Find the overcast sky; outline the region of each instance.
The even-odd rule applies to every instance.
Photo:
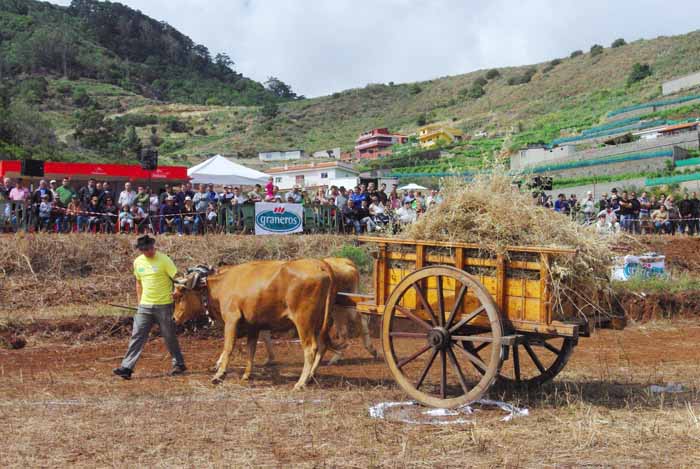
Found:
[[[213,54],[226,51],[234,61],[236,70],[259,81],[275,76],[290,84],[297,93],[312,97],[373,83],[410,82],[463,73],[489,67],[529,64],[567,55],[575,49],[588,50],[594,42],[607,46],[616,38],[622,37],[629,41],[666,35],[683,34],[700,28],[700,2],[680,2],[673,7],[666,1],[637,0],[291,0],[121,0],[126,4],[154,18],[168,22],[198,43],[205,44]],[[66,6],[71,0],[54,0]]]

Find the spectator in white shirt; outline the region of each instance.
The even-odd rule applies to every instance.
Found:
[[[402,207],[397,210],[398,221],[402,224],[410,224],[416,221],[417,217],[417,213],[412,207],[412,201],[405,200]]]
[[[592,191],[588,191],[586,198],[583,202],[580,203],[582,213],[583,213],[585,218],[585,222],[588,224],[592,223],[594,215],[596,212],[595,207],[595,203]]]
[[[126,182],[124,186],[124,190],[120,194],[118,200],[118,205],[124,207],[122,206],[127,205],[130,207],[134,204],[136,197],[137,193],[131,189],[131,182]]]

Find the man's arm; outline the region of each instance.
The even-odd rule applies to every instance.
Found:
[[[136,282],[136,288],[137,300],[137,304],[141,304],[142,286],[141,281],[137,279]]]

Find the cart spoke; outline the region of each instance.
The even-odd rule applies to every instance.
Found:
[[[483,305],[458,322],[452,327],[449,330],[450,333],[453,333],[461,327],[469,322],[477,316],[486,310]]]
[[[441,382],[440,384],[441,396],[444,400],[447,396],[447,367],[446,350],[441,348],[440,352],[441,358]]]
[[[418,285],[418,283],[415,283],[412,285],[421,303],[431,317],[431,319],[433,326],[437,327],[438,325],[436,317],[425,296],[421,289]]]
[[[433,352],[431,357],[424,368],[416,384],[415,389],[418,390],[422,384],[430,369],[439,351],[438,349],[433,349]]]
[[[478,367],[485,372],[488,368],[486,364],[478,357],[472,353],[466,350],[465,348],[459,346],[455,348],[459,351],[466,356],[466,358]]]
[[[453,308],[447,321],[445,327],[449,329],[453,322],[455,316],[457,312],[461,307],[463,300],[467,290],[467,286],[463,285],[455,299],[455,302]]]
[[[521,381],[520,365],[519,356],[518,346],[516,342],[513,347],[513,362],[515,378],[516,381]]]
[[[443,277],[441,276],[437,276],[437,295],[439,314],[439,325],[444,328],[445,322],[445,312],[443,290],[443,281],[442,283]]]
[[[400,312],[423,328],[428,331],[432,330],[432,327],[425,321],[414,314],[409,309],[399,305],[396,305],[395,308]]]
[[[447,352],[452,365],[454,370],[458,376],[460,381],[460,384],[465,394],[469,393],[469,389],[463,372],[457,360],[452,347],[448,347]]]
[[[483,342],[482,344],[474,348],[474,353],[478,356],[479,356],[478,353],[480,351],[489,345],[489,342]]]
[[[545,339],[543,342],[543,346],[548,350],[557,355],[561,354],[561,350],[548,343]]]
[[[523,344],[528,354],[533,362],[541,373],[545,373],[547,371],[546,370],[537,356],[534,352],[530,344],[526,341]]]
[[[426,339],[428,334],[424,333],[404,332],[401,331],[393,331],[395,332],[390,332],[390,336],[394,337],[413,338],[419,338]]]
[[[419,350],[410,356],[406,358],[405,358],[398,362],[397,366],[400,370],[404,366],[417,358],[431,348],[430,344],[425,346],[425,347]]]

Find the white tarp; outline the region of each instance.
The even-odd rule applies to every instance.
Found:
[[[239,186],[243,185],[250,186],[257,184],[263,185],[268,181],[269,175],[233,162],[221,155],[217,155],[187,170],[193,184],[198,184],[235,185]]]
[[[273,203],[265,203],[261,202],[255,204],[255,234],[260,235],[289,234],[303,232],[303,207],[301,204]]]

